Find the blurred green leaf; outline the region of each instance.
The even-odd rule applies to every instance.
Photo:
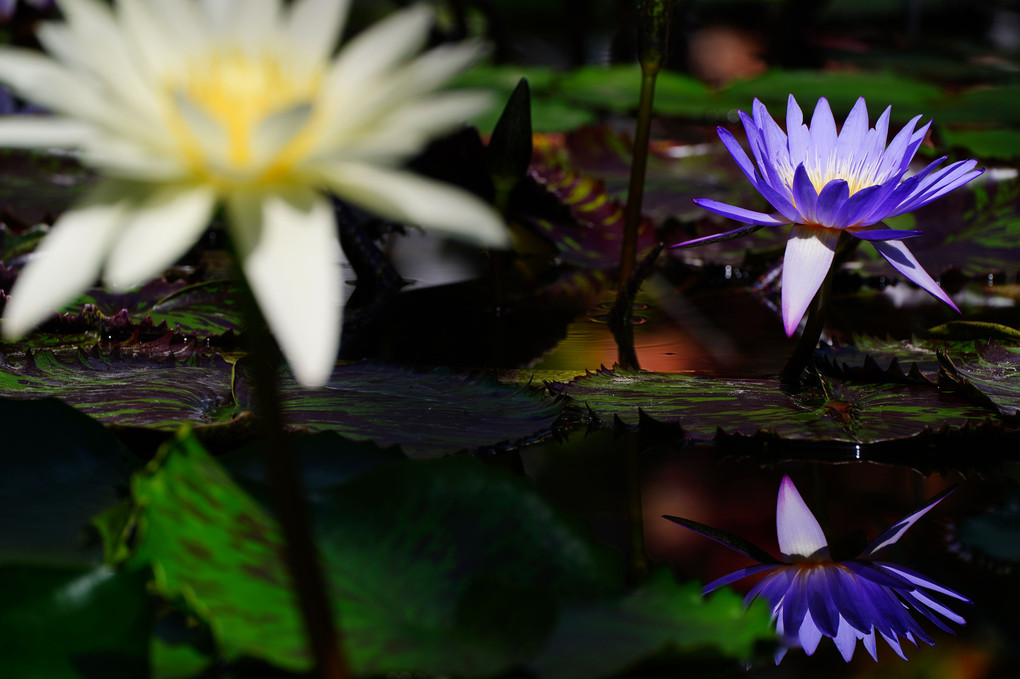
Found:
[[[729,590],[722,590],[707,599],[703,598],[698,583],[677,584],[668,570],[661,569],[646,583],[623,599],[569,607],[564,611],[556,632],[535,664],[541,676],[559,679],[578,679],[612,675],[645,658],[666,651],[674,652],[710,648],[729,656],[748,660],[755,642],[775,639],[767,606],[759,602],[745,611],[740,596]]]
[[[359,674],[410,670],[478,676],[498,673],[537,653],[556,618],[556,600],[597,596],[614,590],[618,575],[614,562],[547,506],[527,481],[466,458],[439,462],[390,464],[337,489],[317,502],[320,548],[349,653]],[[133,496],[138,508],[136,552],[128,563],[133,566],[152,565],[156,592],[172,601],[181,600],[210,626],[223,657],[255,656],[292,670],[307,669],[309,662],[287,573],[282,562],[282,539],[275,521],[229,478],[189,435],[164,448],[160,457],[133,481]]]
[[[0,565],[0,652],[3,679],[136,679],[147,676],[149,635],[151,631],[146,572],[115,572],[105,566],[74,568],[35,564]]]

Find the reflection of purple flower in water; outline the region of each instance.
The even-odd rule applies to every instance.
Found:
[[[876,639],[879,634],[898,655],[905,659],[898,637],[903,637],[915,644],[920,640],[930,645],[935,644],[912,615],[912,611],[920,614],[941,629],[951,632],[944,619],[963,625],[965,620],[929,595],[933,592],[971,603],[967,598],[910,569],[875,559],[902,536],[913,524],[949,494],[950,489],[933,498],[923,507],[886,530],[854,559],[834,562],[820,526],[789,478],[784,476],[779,491],[776,520],[779,546],[784,561],[779,561],[749,542],[695,522],[671,516],[664,517],[717,541],[760,562],[729,574],[706,585],[703,590],[705,594],[750,575],[765,572],[769,573],[746,595],[745,605],[759,597],[767,601],[784,646],[776,655],[777,664],[789,647],[802,647],[808,655],[813,654],[823,636],[831,638],[846,661],[851,660],[858,639],[876,661]]]
[[[0,20],[5,21],[9,19],[13,14],[18,3],[17,0],[0,0]],[[53,0],[23,0],[38,10],[48,9],[54,5]]]
[[[726,233],[679,243],[678,248],[732,238],[767,226],[794,225],[785,252],[782,279],[782,316],[787,336],[792,335],[831,266],[841,233],[869,242],[898,272],[956,310],[954,303],[922,267],[902,241],[923,232],[889,229],[880,223],[885,219],[913,211],[979,176],[984,170],[975,170],[976,160],[959,161],[937,170],[946,157],[939,158],[909,178],[904,176],[931,123],[914,130],[921,116],[916,116],[886,145],[891,107],[886,109],[871,129],[865,100],[860,97],[838,133],[827,99],[818,100],[809,126],[804,124],[802,111],[791,94],[788,104],[785,134],[758,99],[753,102],[752,116],[739,112],[755,162],[753,164],[732,133],[723,128],[717,129],[721,140],[753,186],[777,211],[771,215],[707,199],[695,199],[696,204],[717,214],[748,225]]]

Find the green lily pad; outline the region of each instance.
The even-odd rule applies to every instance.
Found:
[[[668,650],[673,652],[712,649],[745,660],[750,659],[754,643],[775,639],[767,606],[759,602],[745,610],[740,596],[729,590],[722,590],[707,599],[703,598],[698,583],[678,584],[667,570],[660,570],[648,581],[626,598],[592,604],[568,607],[564,612],[556,632],[535,664],[540,676],[567,679],[604,676],[617,673],[640,660]]]
[[[88,353],[80,351],[72,360],[62,360],[50,351],[31,354],[17,361],[6,360],[0,354],[0,396],[25,399],[54,396],[107,424],[173,430],[185,422],[212,424],[229,420],[235,414],[230,390],[231,366],[220,357],[205,358],[193,356],[181,362],[172,358],[161,360],[125,356],[118,350],[106,353],[94,349]]]
[[[478,676],[500,672],[537,652],[555,617],[554,595],[566,598],[597,596],[611,590],[618,574],[613,561],[548,508],[528,482],[465,457],[441,462],[389,464],[338,489],[318,502],[319,544],[338,617],[354,669],[361,675],[408,670]],[[156,592],[172,601],[180,601],[210,626],[223,658],[258,657],[290,670],[306,670],[310,662],[282,554],[282,538],[274,520],[233,482],[193,438],[185,435],[169,445],[147,471],[133,479],[133,497],[137,507],[135,552],[128,563],[132,567],[152,564]]]
[[[0,566],[3,596],[0,608],[0,652],[3,658],[3,676],[7,679],[79,679],[85,678],[134,679],[147,675],[151,612],[145,584],[148,574],[143,572],[116,572],[105,566],[71,568],[37,564]]]
[[[907,385],[843,383],[825,380],[820,387],[809,388],[795,395],[784,394],[775,380],[713,378],[679,374],[633,372],[618,370],[592,373],[564,385],[553,385],[555,389],[586,405],[599,422],[608,423],[617,419],[627,426],[638,426],[640,413],[664,424],[679,426],[687,437],[697,440],[713,440],[718,433],[743,436],[766,434],[789,440],[842,442],[861,444],[906,439],[930,431],[954,430],[987,422],[995,413],[933,388]]]
[[[979,402],[989,402],[1005,416],[1014,416],[1020,413],[1020,349],[989,342],[977,345],[977,358],[951,361],[946,356],[942,362],[950,380],[961,387],[965,392],[979,394]]]
[[[540,389],[507,387],[490,378],[468,378],[448,370],[418,371],[403,367],[367,361],[336,367],[326,385],[318,389],[303,389],[288,372],[280,370],[281,400],[285,418],[289,426],[316,431],[333,431],[357,440],[370,440],[380,445],[399,445],[410,457],[437,457],[462,451],[506,450],[550,436],[556,430],[558,420],[566,405],[562,400],[544,397]],[[244,408],[258,412],[245,358],[238,362],[234,383],[235,400]]]
[[[1010,160],[1020,157],[1020,130],[1012,129],[955,129],[943,126],[939,128],[941,138],[947,146],[962,148],[968,153],[982,159],[997,160]]]

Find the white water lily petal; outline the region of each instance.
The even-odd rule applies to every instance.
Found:
[[[840,230],[814,226],[794,225],[785,251],[782,275],[781,292],[782,319],[787,336],[793,336],[804,314],[829,271],[840,235]]]
[[[266,195],[236,193],[228,199],[230,229],[241,252],[245,275],[269,325],[297,380],[305,386],[320,386],[326,382],[335,363],[339,345],[342,304],[341,296],[341,253],[332,207],[327,199],[308,189],[288,189]]]
[[[418,5],[394,14],[362,32],[347,44],[336,59],[327,80],[327,87],[349,92],[365,83],[375,79],[412,55],[424,45],[433,16],[432,10],[424,5]]]
[[[49,316],[95,282],[108,247],[118,233],[129,199],[124,198],[126,190],[114,182],[105,182],[92,191],[59,218],[29,264],[20,274],[11,291],[0,330],[6,339],[16,339]]]
[[[205,230],[216,202],[216,192],[209,186],[179,186],[169,185],[158,189],[126,214],[121,232],[113,246],[104,269],[104,282],[115,288],[128,288],[135,287],[160,274],[186,252]]]
[[[82,146],[94,135],[93,128],[89,125],[76,120],[51,117],[18,116],[0,118],[0,147],[15,148],[76,148]]]
[[[819,524],[788,476],[784,476],[780,485],[777,503],[776,525],[780,551],[785,561],[800,560],[816,555],[829,547]]]
[[[344,26],[350,0],[299,0],[293,4],[289,17],[288,31],[291,39],[298,48],[297,52],[302,55],[307,64],[314,64],[326,59],[330,54],[339,39]]]
[[[467,191],[401,171],[378,168],[367,164],[351,163],[322,164],[318,169],[323,180],[331,189],[361,206],[386,217],[427,227],[432,231],[487,247],[508,247],[509,234],[503,221],[491,207]]]

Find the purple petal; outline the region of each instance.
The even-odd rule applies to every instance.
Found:
[[[759,547],[740,537],[718,529],[684,518],[667,515],[663,515],[664,518],[715,541],[756,561],[769,567],[780,565],[781,563]]]
[[[932,599],[919,590],[915,590],[906,594],[915,600],[915,608],[942,629],[951,632],[953,631],[936,618],[927,614],[926,609],[929,609],[958,624],[965,625],[965,619],[961,616],[957,614],[944,605]]]
[[[783,567],[771,573],[754,585],[745,597],[744,602],[745,607],[756,598],[761,598],[768,602],[774,618],[777,613],[778,606],[785,600],[788,593],[791,589],[793,580],[797,569],[790,567]]]
[[[717,133],[726,148],[752,185],[757,186],[759,181],[753,165],[746,153],[732,133],[722,127],[718,127]]]
[[[788,96],[787,119],[787,129],[789,153],[792,166],[796,167],[805,161],[810,143],[810,135],[807,127],[803,122],[803,113],[792,94]]]
[[[742,223],[763,226],[777,226],[788,225],[790,221],[776,216],[722,203],[711,199],[697,198],[693,202],[707,210]]]
[[[875,564],[888,571],[892,571],[901,577],[915,585],[955,598],[966,603],[972,603],[972,601],[958,592],[938,584],[919,573],[910,569],[900,565],[881,562],[875,562]]]
[[[933,121],[929,120],[926,124],[914,132],[911,137],[903,158],[898,169],[902,170],[906,170],[924,139]]]
[[[864,143],[868,130],[868,114],[865,99],[860,96],[843,125],[839,133],[836,146],[836,158],[841,159],[848,159],[853,158],[863,150]]]
[[[822,637],[822,632],[813,620],[810,614],[806,614],[801,623],[796,636],[799,644],[808,656],[813,655]]]
[[[923,235],[923,231],[917,230],[906,230],[884,229],[873,226],[871,227],[855,227],[845,229],[849,234],[859,239],[869,241],[897,240],[901,240],[918,236]]]
[[[942,289],[920,265],[906,246],[900,241],[875,241],[871,243],[879,253],[898,271],[917,285],[948,305],[959,313],[959,309]]]
[[[866,634],[862,637],[862,642],[872,659],[877,662],[877,646],[876,633],[873,628],[870,633]]]
[[[846,662],[851,662],[856,646],[858,635],[853,627],[844,619],[840,616],[837,634],[833,637],[833,641],[839,651]]]
[[[766,570],[775,569],[777,566],[770,564],[758,564],[746,567],[730,573],[707,584],[702,589],[702,594],[706,595],[719,588]]]
[[[793,336],[804,314],[825,277],[831,265],[841,230],[814,226],[794,225],[786,247],[782,276],[782,297],[781,301],[783,322],[787,336]]]
[[[840,578],[841,571],[836,567],[814,567],[806,570],[806,577],[804,589],[812,619],[825,636],[834,637],[838,630],[840,616],[830,595],[830,579]]]
[[[953,485],[935,496],[919,509],[902,519],[886,530],[867,546],[858,558],[863,559],[872,559],[886,549],[898,541],[909,528],[928,512],[955,490],[957,486]],[[917,578],[921,576],[911,571],[906,571]]]
[[[780,550],[784,559],[797,560],[810,557],[828,549],[827,542],[819,524],[803,500],[791,479],[784,475],[779,490],[777,502],[777,533]]]
[[[835,122],[827,99],[823,97],[817,102],[810,125],[811,140],[814,160],[816,168],[825,168],[835,148],[837,137]]]
[[[782,617],[785,632],[787,636],[798,635],[808,611],[808,599],[805,589],[805,571],[798,569],[791,569],[794,573],[791,583],[785,596],[782,600]],[[812,623],[811,627],[815,627]]]
[[[823,226],[839,228],[842,224],[837,224],[835,220],[839,210],[849,197],[849,188],[847,182],[841,179],[836,179],[827,183],[818,195],[816,206],[816,221]]]
[[[931,202],[980,176],[985,170],[971,170],[977,163],[973,160],[953,164],[942,170],[944,171],[928,179],[932,186],[917,190],[917,195],[912,196],[902,203],[890,216],[895,216],[918,208]]]
[[[840,225],[844,227],[853,226],[862,222],[882,198],[881,194],[882,186],[876,185],[859,190],[848,198],[839,209],[834,218],[834,224]]]
[[[897,168],[903,168],[904,158],[908,149],[914,129],[921,117],[919,114],[909,121],[892,140],[887,147],[878,168],[879,177],[894,173]]]
[[[852,570],[845,570],[841,567],[838,571],[841,577],[830,578],[828,582],[831,598],[834,605],[847,622],[863,634],[870,630],[873,626],[871,608],[864,600],[864,595]]]
[[[816,207],[818,195],[803,163],[795,169],[792,190],[796,209],[804,218],[804,223],[817,224]]]
[[[739,111],[740,118],[745,130],[745,134],[755,160],[763,175],[765,174],[765,169],[766,163],[763,155],[764,143],[761,132],[754,120],[743,111]]]

